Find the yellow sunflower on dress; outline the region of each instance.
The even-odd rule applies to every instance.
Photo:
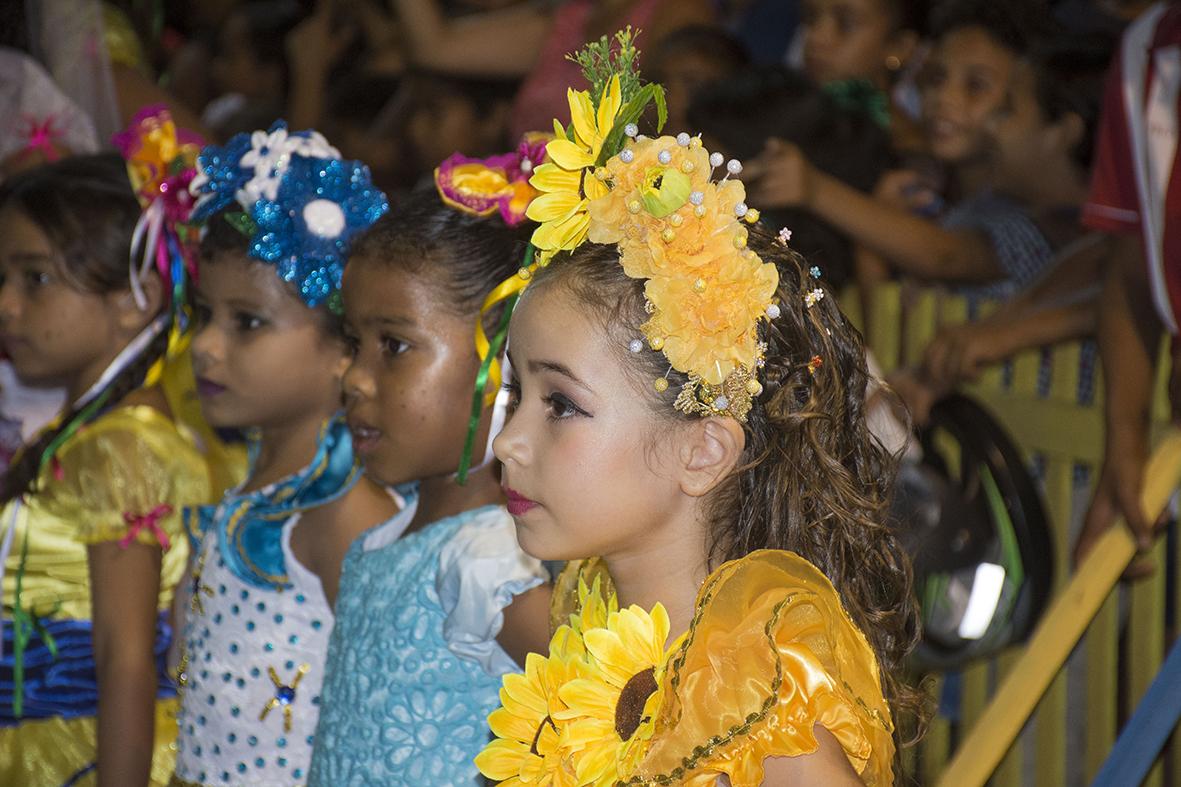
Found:
[[[562,653],[571,654],[570,648],[581,647],[581,637],[586,631],[607,627],[609,616],[618,612],[618,602],[614,592],[603,592],[603,576],[594,576],[590,587],[581,576],[578,581],[578,611],[571,614],[569,625],[573,633],[578,636],[578,644],[571,643],[562,647]]]
[[[662,702],[660,687],[666,663],[665,642],[669,633],[669,620],[663,605],[657,604],[650,614],[636,605],[608,614],[605,627],[585,630],[582,640],[588,656],[589,674],[566,683],[559,688],[558,695],[567,708],[556,713],[555,717],[561,724],[560,746],[569,751],[578,785],[609,786],[633,773],[645,755]]]
[[[585,240],[590,219],[586,209],[589,201],[605,194],[608,187],[590,175],[599,157],[604,141],[612,129],[623,105],[619,75],[611,78],[596,109],[588,91],[567,90],[571,116],[572,139],[559,122],[555,120],[555,139],[547,144],[546,151],[550,161],[536,168],[530,183],[540,194],[530,203],[526,216],[540,224],[533,234],[532,242],[540,251],[543,264],[559,250],[572,250]]]
[[[581,640],[568,625],[554,635],[549,658],[533,653],[527,654],[524,674],[506,674],[500,693],[501,707],[489,714],[488,723],[495,738],[475,759],[476,766],[485,776],[509,787],[532,785],[539,787],[577,787],[574,770],[565,750],[560,745],[559,727],[554,715],[566,708],[557,691],[560,687],[587,674],[585,661],[581,654]]]

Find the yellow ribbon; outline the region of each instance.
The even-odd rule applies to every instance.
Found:
[[[523,291],[528,285],[537,266],[532,260],[534,251],[531,245],[526,255],[525,264],[518,272],[504,281],[488,294],[481,307],[475,328],[475,341],[477,352],[481,362],[487,358],[491,345],[484,329],[484,319],[487,313],[499,303]],[[502,380],[501,366],[498,359],[493,359],[489,367],[488,383],[484,391],[484,404],[487,408],[492,405],[501,386]]]

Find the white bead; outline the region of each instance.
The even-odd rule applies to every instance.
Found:
[[[723,411],[728,407],[729,403],[728,399],[724,394],[716,398],[713,403],[714,410]]]
[[[339,237],[346,225],[345,215],[338,204],[326,199],[315,199],[305,205],[302,212],[303,219],[309,231],[320,238],[331,239]]]
[[[749,207],[744,203],[740,202],[735,205],[734,211],[736,216],[740,218],[744,217],[748,213]]]
[[[709,161],[711,166],[716,168],[722,165],[724,161],[724,157],[721,153],[715,152],[710,154]]]
[[[661,150],[658,154],[658,159],[660,163],[666,165],[671,162],[671,152],[667,150]]]
[[[742,165],[737,159],[731,159],[727,164],[727,171],[732,175],[738,175],[742,170]]]
[[[680,132],[676,138],[677,144],[683,147],[687,147],[690,143],[690,135],[685,132]]]
[[[642,339],[637,338],[632,340],[629,344],[629,348],[630,352],[634,353],[638,353],[642,351],[644,346]]]
[[[696,206],[702,205],[704,201],[704,193],[700,191],[695,191],[690,194],[689,199],[690,203]]]
[[[630,149],[624,149],[619,155],[621,161],[626,164],[630,164],[634,159],[634,152]]]
[[[638,129],[637,125],[633,123],[628,123],[625,127],[624,131],[625,135],[629,137],[634,138],[638,135]]]
[[[772,304],[767,307],[766,312],[769,318],[774,319],[778,318],[782,314],[779,306],[775,304]]]

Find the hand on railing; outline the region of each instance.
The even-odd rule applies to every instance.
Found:
[[[1123,446],[1109,439],[1104,465],[1074,550],[1074,565],[1080,564],[1106,530],[1122,517],[1136,539],[1138,550],[1142,552],[1150,549],[1157,532],[1167,520],[1169,512],[1166,507],[1155,520],[1149,520],[1143,509],[1142,502],[1146,454],[1128,441]],[[1132,562],[1124,574],[1125,578],[1136,579],[1151,575],[1156,567],[1150,556]]]
[[[964,381],[975,381],[986,368],[1004,360],[1013,352],[1013,343],[1009,342],[1002,326],[993,321],[984,321],[949,326],[942,329],[924,352],[922,371],[924,379],[937,388],[950,390]]]

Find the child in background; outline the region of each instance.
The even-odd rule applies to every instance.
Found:
[[[1023,195],[1010,196],[993,191],[993,170],[996,159],[994,123],[1010,107],[1014,88],[1032,89],[1035,80],[1017,80],[1042,38],[1045,18],[1032,3],[955,0],[942,6],[934,21],[936,37],[925,81],[923,111],[932,154],[949,169],[951,184],[946,193],[952,205],[938,222],[914,213],[912,202],[923,198],[925,208],[933,207],[930,192],[915,173],[891,173],[878,185],[878,199],[867,197],[816,171],[794,146],[772,139],[755,173],[754,198],[766,207],[796,206],[811,210],[848,234],[857,244],[880,255],[892,268],[918,278],[962,285],[974,296],[1005,298],[1037,278],[1052,257],[1053,245],[1031,214],[1050,213],[1077,196],[1078,167],[1074,151],[1082,141],[1083,128],[1072,110],[1059,105],[1031,114],[1022,139],[1042,146],[1045,165],[1074,175],[1044,184],[1051,186],[1021,203]],[[860,279],[864,287],[883,276],[865,276]]]
[[[408,189],[426,180],[439,162],[457,150],[467,151],[470,155],[483,156],[505,149],[507,142],[507,128],[512,99],[517,86],[515,82],[491,78],[468,78],[428,72],[415,72],[405,78],[394,96],[375,122],[377,130],[395,138],[402,169],[400,180]]]
[[[688,126],[700,132],[709,146],[741,161],[759,155],[767,139],[780,135],[797,146],[817,169],[864,193],[869,194],[893,159],[888,132],[862,113],[841,108],[832,97],[801,74],[779,66],[755,69],[701,92],[690,109]],[[766,222],[792,228],[791,246],[823,270],[826,284],[838,293],[854,273],[853,247],[846,236],[816,214],[796,208],[763,210]]]
[[[823,86],[847,108],[856,108],[867,113],[881,125],[891,129],[896,149],[908,151],[922,150],[923,143],[914,108],[902,106],[892,92],[918,52],[925,28],[929,3],[924,0],[807,0],[803,3],[802,34],[804,72],[818,84]]]
[[[747,206],[737,161],[724,162],[687,133],[649,139],[630,124],[617,148],[597,137],[588,156],[571,155],[586,135],[549,143],[550,163],[538,168],[533,184],[585,206],[584,221],[562,232],[570,218],[541,197],[529,213],[543,223],[532,238],[549,264],[535,272],[510,322],[511,416],[494,445],[522,548],[537,558],[570,561],[555,585],[553,620],[560,623],[547,656],[529,655],[524,675],[506,676],[499,709],[488,718],[495,739],[476,760],[485,776],[505,783],[606,784],[891,784],[898,715],[916,707],[917,696],[901,682],[902,661],[918,633],[908,560],[883,519],[892,476],[890,458],[870,435],[865,420],[866,360],[859,336],[782,235],[774,241],[756,227],[760,214]],[[633,99],[636,81],[594,69],[586,76],[604,97],[570,96],[574,128],[611,119]]]
[[[498,392],[495,376],[481,389],[481,359],[471,337],[477,322],[493,343],[487,359],[498,356],[512,299],[496,300],[515,284],[524,248],[521,236],[496,218],[467,215],[495,211],[495,199],[473,207],[471,190],[452,188],[462,171],[476,169],[503,184],[507,176],[524,187],[523,160],[540,161],[544,151],[524,146],[519,153],[497,158],[491,167],[457,155],[440,167],[440,187],[450,205],[432,191],[416,192],[398,211],[382,219],[357,242],[343,288],[346,316],[355,357],[344,379],[348,418],[369,474],[389,486],[418,480],[418,500],[398,517],[410,525],[400,540],[376,532],[355,543],[347,556],[309,785],[323,786],[368,783],[387,785],[472,784],[479,777],[472,760],[487,740],[486,715],[496,704],[501,675],[519,669],[527,652],[544,649],[548,628],[549,579],[540,563],[520,552],[488,444],[502,422],[507,395]],[[503,214],[516,224],[523,216],[507,204]]]
[[[300,3],[295,0],[250,0],[239,4],[228,15],[218,33],[217,51],[209,69],[217,96],[201,110],[201,121],[222,139],[250,129],[268,126],[284,114],[291,80],[285,49],[287,36],[301,20]]]
[[[996,141],[993,175],[998,191],[1022,196],[1027,203],[1040,207],[1031,215],[1056,251],[1046,275],[984,319],[943,328],[925,352],[921,377],[929,391],[917,391],[906,383],[901,387],[917,420],[924,421],[929,404],[964,380],[974,379],[985,367],[1002,361],[1023,350],[1090,337],[1097,330],[1103,262],[1111,252],[1107,239],[1097,232],[1082,234],[1079,224],[1080,206],[1084,197],[1099,112],[1101,85],[1112,42],[1103,35],[1061,39],[1034,54],[1032,62],[1021,67],[1015,76],[1006,109],[992,121],[991,132]],[[1080,374],[1080,402],[1089,402],[1094,363],[1094,345],[1083,344]],[[1061,121],[1047,127],[1045,117],[1062,117]]]
[[[289,133],[281,122],[269,131],[237,136],[224,146],[204,149],[192,192],[200,198],[194,217],[204,222],[192,357],[203,410],[212,426],[250,430],[251,464],[247,481],[216,505],[200,510],[188,522],[194,553],[182,670],[182,703],[175,784],[293,785],[306,783],[342,558],[349,545],[361,533],[388,521],[398,509],[388,493],[361,475],[348,429],[338,412],[347,352],[340,328],[339,286],[352,238],[386,212],[388,203],[359,162],[345,160],[315,131]]]
[[[727,82],[740,75],[749,65],[749,59],[742,42],[722,28],[711,26],[689,26],[676,31],[663,38],[650,54],[650,69],[654,78],[665,86],[670,122],[676,127],[686,126],[691,103],[701,90],[711,85]]]
[[[4,476],[0,520],[0,570],[4,571],[2,654],[0,672],[0,784],[164,785],[172,771],[176,690],[166,674],[164,658],[172,635],[168,609],[188,555],[180,519],[182,507],[209,502],[207,465],[186,431],[177,425],[176,408],[157,383],[172,331],[174,285],[183,293],[184,261],[177,255],[158,273],[155,264],[129,272],[128,263],[141,206],[128,181],[128,168],[116,155],[74,157],[14,176],[0,191],[0,339],[22,383],[65,387],[68,403],[59,416],[24,446]],[[170,122],[154,130],[162,150],[178,143]],[[184,206],[168,202],[169,221],[184,216]],[[158,171],[171,171],[172,161],[157,161]]]

